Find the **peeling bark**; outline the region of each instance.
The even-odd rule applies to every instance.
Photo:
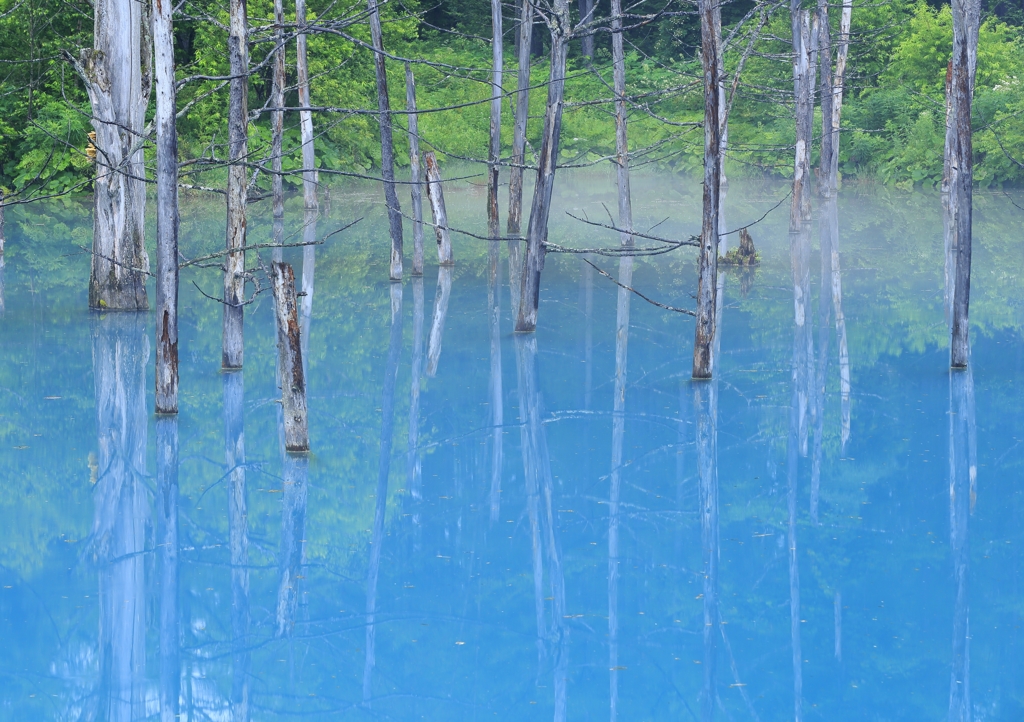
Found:
[[[439,166],[434,153],[430,151],[424,155],[426,174],[427,193],[432,212],[438,251],[438,261],[441,266],[449,266],[454,264],[452,248]]]
[[[246,236],[246,211],[248,174],[246,166],[248,151],[247,137],[248,115],[248,71],[249,67],[247,9],[246,0],[230,0],[230,29],[228,45],[231,74],[229,112],[229,160],[227,198],[227,228],[224,288],[222,365],[223,369],[238,369],[242,367],[244,354],[243,325],[244,320],[245,254]]]
[[[294,271],[290,265],[282,262],[274,262],[271,268],[277,330],[279,365],[281,372],[282,407],[284,422],[286,452],[309,452],[305,377],[302,358],[301,336],[296,299]]]

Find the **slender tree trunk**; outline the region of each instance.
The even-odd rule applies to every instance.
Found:
[[[491,0],[492,38],[492,85],[491,90],[489,152],[488,203],[487,212],[489,237],[494,238],[500,237],[498,199],[499,175],[499,166],[501,146],[501,111],[503,91],[503,40],[501,0]]]
[[[571,33],[568,0],[553,0],[549,18],[551,34],[551,59],[548,95],[539,165],[528,227],[525,259],[520,281],[521,290],[515,328],[517,333],[531,333],[536,330],[539,300],[540,278],[543,269],[549,217],[559,150],[568,42]]]
[[[818,359],[814,384],[815,400],[815,426],[811,476],[810,505],[810,518],[815,525],[819,523],[818,509],[819,505],[821,467],[824,450],[824,426],[825,396],[829,355],[830,320],[832,307],[831,288],[831,264],[833,219],[837,211],[835,197],[831,196],[825,200],[824,212],[819,220],[820,258],[820,288],[818,302],[819,321],[818,326]],[[828,166],[822,165],[827,172]]]
[[[797,359],[802,341],[801,334],[797,333],[794,338],[794,352],[793,391],[790,409],[790,419],[787,446],[787,473],[788,487],[787,500],[788,514],[787,537],[789,577],[789,591],[791,651],[792,656],[794,717],[795,722],[802,722],[802,652],[800,622],[801,609],[797,530],[797,523],[799,420],[799,404],[800,388],[797,379]]]
[[[719,255],[727,253],[728,236],[724,235],[726,231],[725,212],[725,203],[728,187],[728,182],[725,171],[725,164],[728,141],[728,100],[726,90],[726,77],[724,63],[724,49],[721,22],[721,12],[719,8],[715,15],[714,38],[717,46],[716,51],[718,70],[718,115],[720,127],[718,156],[719,170],[719,198],[718,211]],[[721,293],[724,283],[724,277],[718,281],[718,293]],[[742,68],[737,68],[737,74],[741,72]]]
[[[405,66],[406,92],[410,149],[411,182],[410,186],[413,215],[413,239],[414,243],[412,276],[422,276],[424,265],[422,196],[423,188],[420,175],[420,155],[415,80],[410,63],[406,62]]]
[[[229,160],[227,199],[227,255],[225,260],[222,368],[227,369],[239,369],[243,366],[244,346],[243,336],[245,274],[245,253],[246,237],[246,211],[248,174],[246,166],[248,152],[247,145],[248,95],[247,0],[230,0],[230,13],[229,56],[231,73],[229,115]]]
[[[943,213],[944,248],[944,315],[951,334],[952,330],[952,319],[953,299],[955,292],[955,280],[956,256],[953,197],[951,193],[953,162],[952,156],[955,139],[955,128],[953,123],[952,68],[953,64],[951,58],[947,67],[945,82],[945,97],[946,125],[943,173],[941,187],[941,201]]]
[[[507,233],[511,236],[519,236],[521,229],[523,185],[527,125],[529,109],[530,66],[534,9],[531,0],[521,0],[517,53],[518,59],[518,75],[513,137],[512,159],[510,171]]]
[[[307,211],[318,210],[317,189],[317,175],[315,165],[314,135],[312,117],[312,111],[308,109],[311,104],[307,54],[306,15],[306,0],[296,0],[296,21],[299,31],[296,37],[296,64],[298,99],[300,107],[305,109],[299,111],[302,149],[304,207]]]
[[[241,372],[223,374],[223,392],[225,435],[225,453],[227,470],[229,543],[232,598],[231,605],[232,658],[231,713],[233,722],[248,722],[250,715],[250,703],[249,690],[251,657],[249,588],[249,533],[247,513],[246,469],[244,431],[244,378]]]
[[[615,159],[618,197],[619,227],[626,230],[620,232],[620,243],[623,247],[632,245],[632,219],[627,124],[627,114],[628,106],[626,98],[625,59],[624,59],[621,0],[611,0],[612,31],[613,80],[615,97],[616,154]]]
[[[704,171],[701,242],[699,260],[699,273],[692,376],[696,379],[709,379],[712,375],[713,348],[716,325],[717,268],[719,235],[720,173],[721,167],[718,156],[720,149],[719,87],[720,83],[717,53],[719,45],[715,37],[715,28],[720,26],[720,6],[712,0],[701,0],[699,7],[702,42],[701,46],[704,94]]]
[[[488,306],[490,341],[490,359],[489,392],[491,416],[491,464],[490,519],[491,523],[497,523],[500,509],[501,482],[503,459],[503,444],[504,428],[501,338],[501,282],[500,243],[492,240],[489,249],[489,263]]]
[[[272,266],[272,279],[281,374],[282,405],[285,433],[285,449],[290,452],[307,452],[309,448],[305,378],[302,359],[301,337],[296,300],[294,273],[291,266],[285,263],[275,262]]]
[[[596,0],[579,0],[580,25],[587,25],[595,21]],[[594,36],[591,28],[586,28],[581,39],[581,53],[588,62],[593,60],[594,52]],[[613,8],[612,15],[616,14]]]
[[[283,472],[284,484],[282,504],[281,537],[275,635],[280,638],[291,636],[294,630],[296,612],[298,605],[305,561],[305,536],[308,493],[308,472],[309,460],[307,456],[285,453],[283,461]]]
[[[2,188],[0,188],[0,257],[4,256],[5,244],[5,215],[4,192]]]
[[[842,301],[841,268],[840,264],[838,220],[837,214],[830,214],[831,228],[831,281],[832,303],[835,313],[835,320],[839,357],[841,413],[841,450],[844,454],[851,428],[851,380],[847,333]]]
[[[694,385],[694,407],[697,423],[697,446],[703,575],[703,637],[704,657],[702,666],[703,681],[701,697],[701,720],[713,720],[717,695],[716,684],[717,650],[720,627],[718,598],[719,538],[718,480],[717,469],[717,390],[714,383]]]
[[[970,678],[969,577],[970,556],[969,523],[975,497],[976,459],[972,429],[975,415],[972,372],[952,369],[949,375],[949,464],[950,540],[956,589],[954,598],[953,641],[948,720],[952,722],[970,722],[974,718],[971,701]]]
[[[836,141],[836,133],[832,126],[834,112],[832,107],[835,100],[835,86],[832,68],[832,42],[827,0],[818,0],[817,12],[818,20],[818,55],[820,71],[820,98],[822,113],[822,123],[821,148],[819,166],[819,193],[824,198],[831,198],[833,185],[831,177],[832,158],[834,154],[833,147]]]
[[[147,310],[148,304],[145,283],[149,262],[144,243],[145,171],[141,139],[151,86],[150,5],[126,0],[98,0],[94,6],[94,48],[82,50],[76,67],[85,84],[92,110],[92,124],[95,134],[96,162],[94,230],[89,292],[89,308],[107,310]]]
[[[155,409],[157,414],[175,414],[178,410],[178,330],[177,317],[178,283],[178,162],[176,128],[176,104],[173,31],[170,2],[154,0],[153,27],[155,58],[156,106],[155,125],[157,140],[157,308],[155,390]]]
[[[385,200],[388,211],[390,235],[392,244],[389,276],[392,281],[401,280],[403,267],[403,234],[401,210],[396,190],[394,171],[394,149],[391,114],[381,25],[377,0],[368,0],[371,37],[374,50],[374,60],[381,140],[382,166]]]
[[[273,243],[279,245],[283,243],[284,237],[283,156],[283,132],[286,77],[286,48],[283,0],[274,0],[275,32],[274,36],[277,47],[274,58],[271,105],[276,109],[271,112],[272,146],[271,152],[272,158],[273,231]],[[272,261],[283,261],[283,250],[275,247],[272,251]]]
[[[445,204],[439,166],[434,154],[431,150],[424,155],[426,174],[427,193],[433,216],[438,252],[438,261],[440,266],[452,266],[454,262]]]
[[[794,174],[790,224],[790,231],[796,231],[801,223],[810,218],[810,154],[813,112],[813,103],[810,76],[810,54],[811,50],[810,33],[810,11],[801,8],[800,0],[793,0],[791,11],[792,38],[794,58],[793,62],[796,136]]]
[[[842,7],[837,54],[836,67],[833,82],[831,116],[831,125],[833,141],[829,175],[829,180],[832,195],[838,190],[838,169],[842,105],[852,17],[852,0],[845,0]]]
[[[973,157],[971,111],[977,62],[977,49],[980,19],[980,0],[952,0],[954,27],[951,88],[952,92],[952,118],[955,129],[951,157],[951,203],[953,211],[956,252],[956,260],[951,352],[951,365],[955,368],[967,367],[969,357],[969,305],[972,245]]]
[[[421,377],[423,369],[423,343],[424,297],[422,277],[416,277],[412,279],[413,295],[413,343],[411,365],[411,389],[409,409],[409,426],[407,476],[411,497],[416,501],[421,500],[422,466],[418,445],[420,412],[419,414]],[[418,522],[418,513],[414,518],[414,522]]]
[[[178,540],[178,421],[173,418],[159,418],[156,423],[157,449],[157,511],[158,543],[160,562],[160,624],[159,665],[160,684],[159,693],[161,722],[179,722],[180,672],[180,635],[178,593],[179,582]],[[157,13],[161,11],[160,3],[157,3]]]

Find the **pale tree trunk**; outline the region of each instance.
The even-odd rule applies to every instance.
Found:
[[[700,507],[703,580],[703,683],[700,697],[702,720],[713,720],[717,697],[716,684],[718,638],[721,633],[720,628],[718,596],[719,556],[719,521],[717,455],[717,393],[716,382],[694,385],[694,408],[697,424],[696,433]]]
[[[724,235],[726,231],[725,212],[725,202],[728,186],[728,182],[725,171],[725,162],[728,143],[728,100],[725,86],[726,78],[724,63],[724,52],[721,22],[721,14],[720,9],[715,15],[714,37],[717,47],[716,51],[718,70],[718,115],[720,127],[718,159],[719,165],[719,204],[718,209],[719,251],[720,255],[727,252],[728,237]],[[724,276],[718,282],[718,293],[721,294],[724,283]],[[740,67],[737,72],[741,71]]]
[[[504,428],[501,338],[500,322],[501,318],[501,284],[500,243],[492,240],[489,245],[488,306],[490,341],[489,393],[491,412],[491,477],[490,500],[490,520],[492,524],[497,522],[500,509],[501,481],[503,458],[503,442]]]
[[[615,158],[618,200],[619,227],[624,230],[620,232],[620,245],[625,246],[633,245],[632,222],[627,125],[627,111],[625,66],[622,31],[622,15],[621,0],[611,0],[612,31],[613,80],[615,97],[616,154]]]
[[[435,376],[438,368],[452,282],[452,269],[448,267],[439,267],[437,290],[434,302],[434,309],[431,328],[429,333],[426,375],[431,378]]]
[[[580,24],[585,26],[590,24],[595,20],[596,0],[579,0]],[[585,33],[581,39],[581,52],[588,62],[593,60],[594,52],[594,37],[592,29],[588,28],[583,31]],[[615,15],[614,8],[611,13]]]
[[[296,63],[298,98],[299,106],[304,109],[299,111],[302,149],[304,207],[306,211],[318,211],[317,190],[317,175],[315,167],[315,156],[312,111],[309,110],[311,102],[307,54],[307,36],[303,31],[306,27],[306,0],[296,0],[296,22],[300,31],[296,37]]]
[[[413,238],[414,246],[412,276],[422,276],[424,266],[422,193],[424,188],[421,182],[420,155],[415,80],[410,63],[405,62],[406,94],[410,149],[410,164],[411,182],[410,186],[413,217]]]
[[[845,0],[841,13],[836,65],[832,88],[831,124],[832,138],[832,153],[830,162],[829,173],[830,192],[834,195],[838,188],[838,169],[842,104],[843,100],[845,76],[849,47],[850,33],[852,18],[852,5],[851,0]]]
[[[819,522],[818,508],[819,504],[821,467],[824,450],[824,428],[825,396],[829,355],[830,319],[832,306],[831,289],[831,271],[830,267],[833,237],[832,232],[837,223],[835,216],[837,212],[836,199],[830,195],[825,202],[822,215],[819,219],[820,267],[820,287],[818,301],[818,357],[814,382],[814,397],[815,401],[814,416],[815,424],[811,476],[810,505],[810,518],[816,526]],[[821,165],[826,172],[828,167],[824,161]],[[823,177],[822,184],[827,180]]]
[[[181,671],[180,664],[180,635],[178,593],[179,584],[178,541],[178,424],[176,417],[156,419],[157,450],[157,501],[156,505],[160,570],[159,694],[161,722],[178,722]]]
[[[966,368],[969,358],[969,304],[972,244],[973,158],[971,111],[977,62],[977,50],[980,20],[980,0],[952,0],[954,28],[951,87],[952,95],[952,119],[954,130],[950,156],[951,177],[950,198],[954,221],[955,275],[951,352],[951,367]]]
[[[276,109],[271,112],[272,144],[272,161],[273,229],[273,244],[280,245],[284,241],[284,230],[283,161],[283,133],[286,73],[286,54],[283,0],[274,0],[275,33],[274,38],[277,46],[274,59],[271,105]],[[283,259],[283,250],[275,247],[272,251],[272,261],[279,261]]]
[[[240,369],[243,364],[244,346],[243,337],[245,273],[245,254],[246,234],[246,212],[248,172],[245,164],[247,160],[248,86],[247,9],[246,0],[230,0],[230,30],[228,46],[231,73],[229,111],[229,161],[227,197],[227,254],[225,258],[222,369]]]
[[[2,188],[0,188],[0,257],[4,256],[5,244],[5,221],[4,217],[5,215],[4,192]]]
[[[841,268],[840,264],[838,218],[837,213],[831,213],[830,217],[831,227],[831,281],[832,303],[835,313],[835,320],[839,357],[841,413],[841,450],[844,454],[851,431],[851,380],[847,333],[842,301]]]
[[[304,455],[294,455],[286,453],[283,460],[283,475],[284,483],[282,503],[281,544],[279,555],[279,576],[276,615],[276,637],[291,636],[294,630],[296,612],[300,595],[300,586],[304,577],[306,516],[308,496],[308,457]]]
[[[702,41],[701,45],[704,97],[704,171],[701,244],[699,258],[699,272],[692,376],[696,379],[709,379],[712,375],[713,347],[716,328],[717,269],[719,234],[720,175],[721,167],[718,156],[720,149],[719,86],[718,43],[715,36],[715,28],[720,26],[720,6],[712,0],[701,0],[699,7]]]
[[[232,597],[231,602],[232,652],[231,715],[233,722],[249,722],[250,702],[249,689],[251,656],[249,587],[249,531],[248,527],[244,430],[244,378],[241,372],[223,374],[223,402],[224,408],[226,473],[228,497],[229,550]]]
[[[438,250],[438,261],[440,266],[452,266],[454,262],[445,204],[439,166],[434,153],[430,151],[424,155],[428,200],[431,207]]]
[[[793,683],[794,722],[802,722],[802,653],[800,621],[801,609],[797,530],[797,510],[799,458],[798,452],[799,442],[799,409],[801,390],[798,380],[797,366],[803,339],[801,333],[797,332],[794,337],[793,384],[787,444],[787,475],[788,487],[787,500],[788,514],[787,537],[789,580],[790,630]]]
[[[384,186],[385,201],[388,211],[391,246],[391,256],[389,276],[392,281],[401,280],[403,267],[403,234],[401,210],[396,190],[394,171],[394,149],[391,114],[381,25],[377,0],[368,0],[370,27],[373,47],[381,141],[382,165],[381,169]]]
[[[952,58],[948,63],[945,81],[945,111],[946,125],[943,173],[941,187],[941,201],[943,213],[944,249],[944,314],[950,333],[952,329],[952,312],[954,291],[955,255],[955,247],[954,212],[951,193],[952,169],[952,151],[955,138],[955,129],[953,124],[952,93]]]
[[[489,154],[488,201],[487,212],[489,237],[496,238],[500,236],[499,223],[498,194],[499,180],[499,166],[501,146],[501,112],[503,89],[503,40],[501,0],[491,0],[492,30],[492,77],[489,137]]]
[[[108,310],[147,310],[148,304],[145,283],[149,262],[144,243],[145,171],[141,138],[150,95],[151,77],[150,5],[127,0],[98,0],[94,6],[94,48],[83,50],[75,65],[85,84],[92,110],[92,124],[95,134],[96,161],[94,231],[89,292],[89,308]]]
[[[178,410],[178,229],[179,221],[178,198],[178,160],[176,130],[176,107],[174,47],[171,3],[167,0],[154,0],[153,27],[155,58],[156,104],[155,126],[157,141],[157,314],[156,335],[155,408],[157,414],[175,414]]]
[[[544,127],[537,178],[528,227],[525,257],[520,281],[521,289],[515,327],[517,333],[531,333],[536,330],[539,300],[540,278],[543,269],[549,217],[559,150],[568,44],[568,38],[571,32],[568,0],[553,0],[548,20],[551,33],[551,53],[548,95],[544,121]]]
[[[517,50],[518,62],[517,89],[514,122],[512,156],[510,169],[507,232],[510,236],[516,236],[521,233],[523,182],[527,125],[529,109],[530,66],[534,10],[531,0],[521,0],[521,7]]]
[[[423,343],[424,297],[422,276],[412,279],[413,297],[413,341],[411,365],[411,388],[409,410],[409,424],[407,470],[407,476],[411,498],[418,502],[421,498],[422,466],[418,443],[419,435],[421,378],[423,367]],[[413,522],[418,523],[420,515],[414,513]]]
[[[285,433],[285,450],[291,452],[308,452],[309,446],[306,395],[306,387],[295,286],[294,272],[290,264],[274,262],[271,271],[275,308],[279,357],[279,366],[281,374],[282,408]]]
[[[822,198],[831,198],[833,186],[831,176],[831,167],[836,135],[832,126],[834,95],[834,82],[832,64],[832,42],[827,0],[819,0],[816,11],[818,19],[818,55],[820,70],[820,98],[822,113],[822,130],[820,150],[818,189]]]
[[[802,9],[799,0],[793,0],[791,11],[792,40],[794,57],[793,63],[796,137],[793,188],[790,223],[790,231],[796,231],[801,223],[810,218],[810,155],[813,113],[813,103],[810,77],[811,69],[810,57],[811,47],[810,36],[811,24],[810,11]]]

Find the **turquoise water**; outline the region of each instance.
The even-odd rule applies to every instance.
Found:
[[[621,291],[575,256],[548,256],[536,338],[511,334],[508,248],[455,235],[455,270],[438,272],[429,242],[426,278],[388,284],[386,223],[375,187],[335,188],[316,237],[359,217],[360,223],[313,250],[285,249],[308,294],[303,300],[312,453],[307,458],[282,455],[270,299],[260,295],[247,310],[245,372],[220,373],[220,308],[197,291],[218,294],[216,270],[182,272],[181,413],[176,422],[153,419],[153,318],[85,311],[89,221],[87,201],[10,211],[0,336],[0,460],[6,491],[0,498],[0,718],[14,720],[135,720],[178,710],[183,720],[420,719],[1018,720],[1024,718],[1023,470],[1024,466],[1024,357],[1018,195],[977,194],[971,371],[950,374],[944,313],[942,213],[937,195],[845,188],[833,218],[824,206],[801,235],[787,233],[788,201],[751,229],[763,261],[756,271],[725,271],[715,382],[690,382],[693,321]],[[698,231],[699,186],[686,177],[649,175],[634,179],[637,226],[671,238]],[[615,185],[604,172],[562,177],[551,240],[575,247],[616,244],[615,234],[574,222],[563,210],[604,222]],[[695,261],[688,251],[635,261],[631,284],[660,303],[693,308]],[[223,207],[189,198],[182,220],[183,250],[190,257],[215,250],[223,237]],[[783,185],[733,182],[725,214],[730,229],[757,219],[787,194]],[[449,190],[452,222],[481,232],[485,194],[469,181]],[[177,484],[157,457],[158,440],[178,448]],[[251,241],[268,240],[266,207],[251,219]],[[288,205],[289,243],[302,237],[297,198]],[[592,255],[594,264],[618,278],[619,260]]]

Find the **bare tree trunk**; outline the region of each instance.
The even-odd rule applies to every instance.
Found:
[[[271,105],[276,109],[271,112],[272,148],[273,243],[279,245],[284,242],[284,229],[283,224],[284,208],[282,164],[283,148],[283,132],[286,74],[286,44],[285,37],[283,0],[274,0],[275,32],[274,36],[277,47],[274,59]],[[283,250],[275,247],[272,251],[272,261],[283,261]]]
[[[5,216],[4,192],[2,188],[0,188],[0,257],[4,256],[5,244],[5,220],[4,216]]]
[[[953,63],[951,58],[948,63],[945,81],[945,97],[946,125],[943,173],[941,187],[941,201],[943,213],[944,248],[944,314],[950,333],[952,332],[952,319],[953,299],[955,292],[955,281],[956,255],[953,199],[951,189],[953,161],[952,157],[955,138],[955,128],[953,122],[952,71]]]
[[[539,165],[527,235],[526,252],[520,281],[521,289],[515,327],[517,333],[531,333],[536,330],[539,299],[540,279],[543,268],[550,210],[559,150],[568,42],[571,33],[568,0],[553,0],[548,21],[551,32],[551,54],[548,95]]]
[[[615,158],[618,199],[619,227],[626,230],[620,233],[620,243],[623,247],[632,245],[632,219],[627,126],[627,110],[624,49],[623,48],[621,0],[611,0],[612,32],[613,81],[615,97],[616,154]]]
[[[427,193],[433,216],[438,252],[438,261],[440,266],[452,266],[454,262],[442,185],[439,167],[434,153],[430,151],[424,155],[426,177]]]
[[[155,126],[157,139],[157,303],[155,393],[155,409],[157,414],[175,414],[178,410],[178,325],[177,321],[178,291],[178,161],[176,127],[176,104],[173,30],[170,3],[154,0],[153,27],[155,58],[156,104]]]
[[[407,476],[411,497],[416,501],[421,500],[422,467],[419,448],[418,447],[420,415],[419,411],[423,357],[423,336],[424,304],[423,281],[421,276],[412,279],[413,295],[413,343],[411,365],[411,391],[409,409],[409,426]],[[418,520],[418,515],[414,515],[414,522]]]
[[[703,636],[704,658],[702,667],[703,682],[701,696],[701,720],[713,720],[717,695],[716,686],[717,648],[720,631],[718,596],[719,547],[719,525],[717,451],[717,391],[715,383],[694,385],[694,407],[697,423],[697,446],[703,575]]]
[[[820,98],[822,113],[822,125],[821,148],[819,166],[819,193],[824,198],[831,198],[833,186],[831,175],[831,168],[834,151],[833,147],[836,141],[836,133],[832,126],[834,112],[832,107],[835,100],[834,90],[835,86],[832,71],[832,42],[827,0],[819,0],[816,11],[818,19],[818,55],[820,71]]]
[[[392,281],[401,280],[403,265],[403,234],[401,210],[396,190],[394,171],[394,147],[392,129],[392,121],[381,26],[377,0],[368,0],[369,15],[372,44],[374,48],[374,60],[381,140],[382,166],[385,200],[388,211],[390,235],[392,244],[389,276]]]
[[[307,54],[307,34],[303,32],[306,27],[306,0],[296,0],[296,23],[299,29],[296,39],[296,64],[298,99],[300,107],[305,109],[299,111],[302,149],[304,206],[306,210],[318,210],[317,189],[317,175],[315,167],[315,156],[312,111],[308,109],[311,103]]]
[[[819,219],[820,259],[820,288],[818,302],[818,359],[814,383],[815,409],[814,447],[812,460],[810,502],[810,518],[815,525],[819,523],[818,509],[819,505],[821,465],[823,457],[825,397],[827,374],[829,359],[829,326],[832,306],[831,287],[831,260],[833,237],[833,228],[838,225],[834,218],[837,212],[835,196],[829,196],[826,200],[823,214]],[[822,165],[827,172],[828,165]]]
[[[842,301],[841,271],[839,249],[838,214],[831,214],[831,281],[832,303],[835,313],[835,320],[839,357],[841,412],[841,450],[844,454],[851,428],[851,380],[847,333]]]
[[[501,111],[503,91],[503,40],[501,0],[491,0],[492,38],[492,80],[490,114],[488,201],[487,212],[489,237],[494,238],[500,237],[498,199],[499,175],[499,166],[501,146]]]
[[[420,155],[415,81],[410,63],[406,62],[405,66],[406,92],[410,149],[411,183],[410,188],[414,223],[413,228],[413,239],[414,243],[412,276],[422,276],[424,265],[422,196],[423,188],[420,175]]]
[[[159,694],[161,722],[178,722],[181,671],[180,664],[180,638],[178,592],[179,585],[178,538],[178,433],[177,418],[159,418],[156,422],[157,450],[157,519],[160,566],[160,618],[159,669],[160,681]],[[161,3],[157,3],[157,13],[161,11]],[[169,2],[163,6],[170,10]]]
[[[233,722],[248,722],[250,709],[249,684],[251,653],[249,591],[249,533],[247,513],[246,469],[244,433],[244,378],[242,372],[222,374],[225,433],[225,455],[227,467],[229,542],[232,599],[231,603],[232,659],[231,713]]]
[[[245,273],[245,251],[246,237],[246,213],[248,174],[246,166],[248,152],[247,145],[248,95],[247,0],[230,0],[229,56],[231,73],[229,115],[229,161],[227,199],[227,255],[225,260],[222,367],[226,369],[239,369],[243,366],[244,346],[243,338]]]
[[[720,125],[718,158],[719,168],[719,198],[718,211],[719,253],[721,255],[727,252],[728,236],[724,235],[726,227],[725,216],[725,203],[728,187],[728,182],[725,171],[725,164],[728,141],[728,100],[725,86],[726,80],[721,20],[721,13],[720,8],[715,15],[715,24],[714,32],[718,70],[718,116]],[[724,277],[718,281],[718,293],[720,294],[724,286]],[[742,70],[742,66],[737,69],[737,77]]]
[[[801,8],[800,0],[793,0],[791,7],[794,87],[796,140],[792,203],[791,207],[790,230],[795,232],[802,222],[810,218],[810,154],[813,112],[813,103],[810,76],[810,54],[811,50],[810,33],[810,11]]]
[[[794,356],[793,389],[790,411],[789,433],[787,443],[787,473],[788,487],[787,500],[788,514],[787,537],[789,577],[789,593],[791,645],[794,698],[794,722],[802,722],[802,652],[800,623],[800,588],[797,531],[798,464],[799,406],[800,388],[797,378],[797,358],[800,354],[799,349],[803,340],[800,333],[796,333],[794,339]]]
[[[721,167],[718,156],[720,151],[719,79],[718,45],[715,36],[715,28],[720,26],[720,6],[712,0],[701,0],[699,7],[701,20],[703,84],[704,88],[704,171],[701,242],[699,260],[699,273],[692,375],[694,379],[709,379],[712,375],[713,348],[716,326],[717,269],[719,233],[720,175]]]
[[[595,21],[596,0],[579,0],[580,25],[587,25]],[[593,60],[594,52],[594,37],[592,29],[588,28],[583,32],[585,33],[581,39],[581,52],[588,62]],[[613,8],[612,12],[613,16],[617,13]]]
[[[282,400],[285,434],[285,449],[290,452],[305,452],[309,450],[305,376],[303,368],[301,338],[296,299],[294,272],[288,263],[274,262],[271,269],[277,327],[278,348],[280,360]]]
[[[501,319],[501,284],[500,243],[492,240],[489,245],[488,307],[490,340],[490,359],[489,390],[491,417],[491,464],[490,519],[491,523],[497,523],[500,509],[501,481],[503,460],[503,442],[504,428],[502,363],[500,323]]]
[[[832,88],[831,127],[833,140],[829,174],[829,181],[832,195],[838,188],[838,169],[842,105],[852,17],[852,0],[845,0],[842,7],[836,65]]]
[[[75,65],[85,84],[92,110],[92,125],[95,132],[96,163],[94,229],[89,292],[89,308],[108,310],[147,310],[148,304],[145,283],[149,262],[144,243],[145,171],[141,139],[151,87],[150,5],[126,0],[98,0],[94,6],[94,48],[83,50]]]
[[[291,636],[294,628],[305,561],[305,535],[308,494],[308,471],[309,459],[304,455],[286,454],[283,463],[283,475],[284,483],[282,504],[281,545],[279,556],[279,576],[277,600],[275,636],[280,637]]]
[[[955,368],[967,367],[969,356],[969,305],[972,243],[973,157],[971,111],[977,62],[977,49],[980,19],[980,0],[954,0],[952,4],[954,25],[951,89],[952,93],[952,119],[955,130],[951,151],[951,203],[953,210],[956,256],[951,353],[951,366]]]
[[[437,291],[435,296],[433,317],[428,342],[426,375],[431,378],[436,375],[439,362],[452,281],[452,270],[448,267],[440,267],[438,275]]]
[[[521,0],[517,51],[518,63],[517,89],[515,110],[512,154],[509,183],[509,198],[507,232],[510,236],[520,235],[521,225],[523,185],[527,125],[529,109],[530,66],[534,10],[531,0]]]
[[[953,641],[948,720],[952,722],[970,722],[973,718],[970,688],[969,568],[970,564],[969,521],[975,499],[976,453],[973,430],[975,416],[973,378],[970,370],[963,371],[951,370],[949,382],[949,463],[950,541],[956,590],[954,600]]]

